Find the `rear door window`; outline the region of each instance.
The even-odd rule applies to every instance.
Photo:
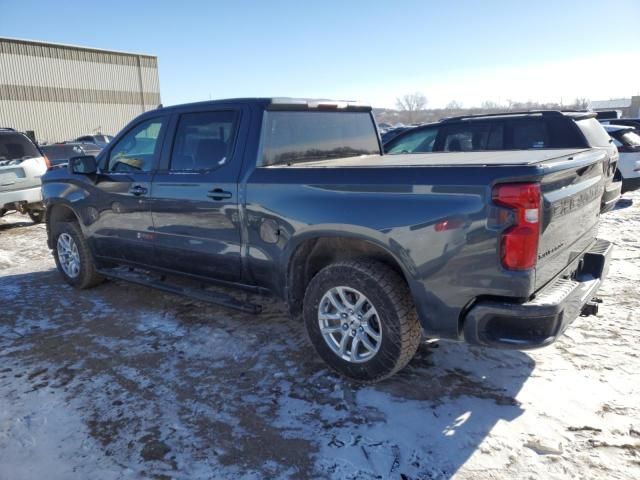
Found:
[[[390,154],[407,153],[425,153],[432,152],[439,129],[436,127],[430,128],[420,129],[403,134],[399,137],[391,140],[385,146],[385,152]]]
[[[170,166],[171,171],[213,170],[220,167],[228,162],[234,142],[238,115],[233,111],[213,111],[183,114],[180,118],[176,133]]]
[[[540,118],[530,119],[522,119],[511,122],[511,148],[521,150],[543,148],[551,148],[550,136],[548,126],[544,119]]]
[[[435,151],[444,151],[448,152],[465,151],[500,150],[504,149],[504,127],[502,122],[490,121],[471,121],[454,124],[444,125],[441,129],[441,133],[436,144]]]

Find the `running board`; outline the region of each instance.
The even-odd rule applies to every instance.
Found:
[[[169,283],[166,279],[166,276],[161,274],[155,279],[151,273],[136,272],[132,269],[120,267],[112,269],[101,269],[97,272],[108,278],[125,281],[154,288],[162,291],[191,298],[197,300],[252,314],[259,314],[262,310],[262,306],[253,303],[240,301],[232,296],[222,292],[213,291],[209,289],[188,287]]]

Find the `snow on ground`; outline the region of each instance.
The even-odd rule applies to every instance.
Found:
[[[75,291],[61,281],[45,244],[46,230],[15,213],[0,220],[0,480],[33,479],[190,478],[489,479],[506,478],[556,479],[585,478],[622,479],[640,478],[640,313],[640,192],[625,195],[614,212],[604,216],[600,235],[617,244],[608,279],[599,295],[605,300],[597,317],[579,318],[556,344],[534,352],[496,351],[447,342],[426,341],[406,370],[377,386],[357,387],[331,374],[312,351],[302,325],[286,316],[283,306],[270,299],[253,298],[266,306],[260,316],[244,315],[120,282],[108,282],[90,291]]]

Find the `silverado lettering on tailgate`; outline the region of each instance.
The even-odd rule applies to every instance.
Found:
[[[604,187],[602,183],[598,183],[588,189],[571,196],[557,201],[551,204],[551,213],[552,219],[563,216],[581,208],[595,200],[601,198],[603,193]]]

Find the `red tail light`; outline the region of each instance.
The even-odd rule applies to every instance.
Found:
[[[540,230],[539,224],[540,214],[540,200],[541,196],[539,183],[515,183],[511,184],[502,184],[495,186],[492,192],[493,203],[510,209],[514,212],[515,221],[514,225],[506,229],[503,233],[501,241],[501,255],[502,265],[508,270],[526,270],[532,268],[536,265],[538,250],[538,242]]]
[[[51,164],[47,156],[45,155],[43,155],[43,159],[47,168],[47,169],[51,168]]]

